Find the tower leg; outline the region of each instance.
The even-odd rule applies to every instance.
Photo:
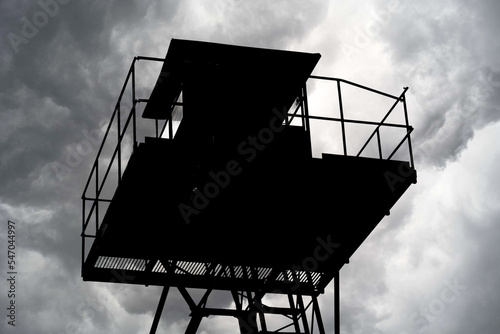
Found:
[[[338,270],[334,278],[334,333],[336,334],[340,334],[340,273]]]
[[[150,332],[150,334],[155,334],[158,326],[159,322],[163,309],[169,290],[169,286],[165,286],[163,289],[158,306],[155,315],[152,326]]]
[[[241,334],[258,334],[257,319],[257,313],[261,313],[257,311],[255,307],[253,307],[254,300],[250,291],[246,291],[246,296],[248,303],[248,309],[243,311],[243,291],[240,295],[237,291],[232,291],[233,298],[235,303],[238,316],[237,317],[238,322]],[[263,316],[260,318],[263,329],[265,326],[265,321]]]
[[[300,333],[300,328],[298,318],[299,320],[297,313],[295,312],[292,313],[291,317],[293,321],[293,325],[296,333]],[[290,310],[295,311],[297,310],[296,306],[295,308],[295,303],[292,294],[288,294],[288,298],[290,307]],[[299,296],[296,297],[299,298]]]
[[[320,310],[318,300],[317,302],[317,297],[313,296],[312,299],[313,307],[313,311],[316,316],[316,320],[318,327],[319,333],[321,334],[325,334],[325,330],[324,327]],[[334,333],[337,334],[337,332]]]
[[[258,333],[257,322],[257,313],[254,311],[243,311],[239,317],[238,316],[238,321],[240,329],[240,333],[243,334],[256,334]]]
[[[197,331],[201,322],[202,318],[202,316],[198,314],[200,312],[193,312],[191,316],[191,319],[189,323],[185,332],[185,334],[195,334]]]
[[[273,307],[262,304],[260,295],[253,296],[253,293],[249,291],[243,292],[231,291],[234,301],[235,308],[217,308],[207,307],[208,298],[213,289],[208,289],[198,303],[195,302],[185,288],[179,287],[179,291],[186,301],[191,311],[191,319],[185,331],[186,334],[196,334],[203,318],[211,315],[220,316],[228,316],[235,317],[238,321],[239,329],[241,334],[248,334],[269,333],[266,322],[265,315],[267,314],[282,315],[292,322],[272,332],[282,332],[288,328],[293,328],[293,331],[287,333],[309,334],[314,332],[315,323],[320,334],[325,334],[325,331],[321,314],[319,304],[315,295],[310,296],[311,300],[306,307],[302,295],[287,294],[289,305],[288,307]],[[157,329],[163,308],[169,291],[169,287],[165,286],[161,296],[151,329],[150,334],[155,334]],[[336,293],[335,298],[336,309],[335,310],[335,334],[339,334],[338,301],[339,297],[338,290],[338,273],[335,288]],[[258,320],[260,320],[260,325],[261,329],[259,330]]]

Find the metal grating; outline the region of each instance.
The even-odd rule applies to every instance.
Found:
[[[202,277],[203,276],[217,277],[227,279],[263,281],[267,281],[272,275],[273,269],[266,267],[234,266],[229,266],[212,263],[167,260],[166,264],[168,268],[173,268],[173,275],[194,276]],[[123,258],[117,257],[99,256],[95,264],[95,268],[114,270],[125,270],[145,272],[148,260],[143,259]],[[304,283],[310,286],[317,287],[321,280],[323,274],[318,272],[313,272],[290,270],[281,271],[272,281],[285,283],[292,282]],[[167,274],[167,270],[160,260],[156,261],[150,272],[161,274]]]
[[[146,260],[140,259],[124,258],[101,256],[99,256],[94,267],[99,268],[108,269],[131,270],[144,271],[146,267]]]

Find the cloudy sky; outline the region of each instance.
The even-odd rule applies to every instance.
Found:
[[[132,58],[137,55],[164,57],[172,38],[188,39],[318,53],[323,55],[313,74],[343,78],[398,95],[404,86],[409,86],[408,100],[419,183],[408,191],[342,270],[342,333],[496,333],[500,327],[500,255],[500,203],[500,56],[500,3],[496,0],[473,1],[465,0],[421,1],[417,4],[408,0],[382,1],[246,1],[240,0],[188,1],[84,1],[72,0],[0,1],[0,162],[1,308],[5,314],[8,303],[6,237],[8,219],[17,222],[17,255],[18,267],[16,328],[9,327],[3,314],[0,333],[107,333],[135,334],[149,331],[161,289],[152,287],[84,283],[80,276],[80,255],[81,193],[97,150],[96,146],[70,161],[67,155],[88,139],[85,134],[96,133],[109,118]],[[189,313],[176,291],[170,294],[158,333],[183,333]],[[233,333],[235,323],[211,318],[202,322],[204,333]],[[332,288],[320,297],[327,331],[332,332]],[[53,167],[58,164],[68,167],[62,175]],[[158,75],[153,72],[145,82]]]

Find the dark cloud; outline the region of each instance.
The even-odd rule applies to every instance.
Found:
[[[478,4],[467,1],[450,1],[435,3],[428,2],[416,4],[412,4],[406,1],[397,1],[400,5],[397,11],[391,15],[389,24],[400,29],[384,29],[381,34],[389,44],[386,49],[394,66],[400,73],[411,88],[411,92],[416,98],[425,115],[415,124],[416,128],[415,137],[420,138],[416,143],[416,153],[419,160],[423,163],[444,167],[448,161],[454,161],[467,146],[468,141],[474,136],[474,131],[488,123],[499,119],[500,114],[496,104],[500,92],[499,69],[500,62],[492,56],[500,49],[500,42],[491,38],[500,28],[500,22],[492,18],[493,13],[500,12],[499,2],[489,1]],[[380,10],[388,10],[389,4],[381,4]]]
[[[22,268],[22,319],[25,333],[93,332],[98,333],[137,333],[150,327],[162,288],[82,282],[80,276],[80,196],[97,150],[96,138],[102,137],[102,128],[109,118],[132,58],[137,55],[164,56],[172,37],[281,49],[311,43],[316,49],[301,49],[310,52],[326,51],[334,60],[323,59],[321,67],[332,75],[358,70],[359,65],[339,68],[340,30],[361,27],[390,9],[390,3],[379,1],[371,8],[358,4],[334,4],[327,1],[295,1],[279,2],[227,0],[213,1],[157,1],[61,2],[56,13],[30,31],[28,25],[43,19],[41,3],[24,1],[0,2],[0,83],[0,219],[18,220]],[[497,204],[500,185],[495,168],[498,164],[494,142],[488,143],[480,132],[499,119],[500,87],[500,44],[498,40],[500,4],[493,0],[478,2],[450,1],[424,2],[392,1],[400,6],[359,54],[368,56],[377,48],[384,50],[391,68],[381,74],[374,70],[363,74],[363,80],[387,84],[386,72],[410,87],[410,117],[416,130],[413,136],[419,181],[392,210],[342,271],[342,328],[345,333],[372,332],[416,333],[421,327],[431,332],[440,327],[445,333],[485,332],[494,334],[498,328],[496,286],[499,277],[494,249],[500,237],[494,228],[500,214]],[[443,288],[443,280],[452,280],[458,276],[468,287],[462,298],[447,307],[446,312],[424,326],[413,314],[425,310]],[[178,291],[171,289],[160,326],[163,332],[183,332],[188,320],[189,311]],[[200,327],[206,331],[228,332],[223,322],[211,322],[205,319]],[[232,300],[229,295],[215,294],[212,302],[226,308]],[[156,69],[149,69],[141,85],[147,88],[158,74]],[[333,304],[331,290],[319,298],[325,310]],[[452,192],[458,186],[451,181],[443,182],[448,174],[457,182],[471,182],[460,191]],[[322,314],[328,329],[333,327],[331,313]],[[476,189],[473,201],[465,195],[468,188]],[[67,167],[66,173],[58,173],[54,163]],[[471,146],[473,151],[484,153],[467,159]],[[13,43],[13,34],[25,39],[19,44]],[[454,174],[456,164],[469,166]],[[81,151],[87,143],[91,143],[84,155]],[[384,66],[371,59],[373,67]],[[194,290],[195,300],[202,292]],[[8,332],[3,322],[0,331]],[[147,96],[149,87],[140,92]]]

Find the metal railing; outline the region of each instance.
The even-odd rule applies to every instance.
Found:
[[[311,79],[336,82],[337,89],[339,112],[340,118],[310,115],[307,100],[307,93],[304,94],[304,100],[305,104],[303,113],[300,115],[296,115],[296,111],[288,116],[298,117],[302,117],[306,119],[306,128],[310,130],[309,120],[315,120],[339,122],[341,126],[342,151],[343,155],[348,155],[347,149],[346,128],[346,123],[353,124],[359,124],[377,126],[371,134],[358,152],[353,156],[360,157],[372,139],[376,136],[379,158],[383,159],[381,138],[380,131],[381,127],[398,128],[406,129],[405,134],[387,157],[386,159],[391,160],[405,142],[408,144],[408,159],[410,163],[410,167],[414,168],[414,164],[411,140],[411,133],[414,129],[409,123],[405,93],[406,94],[408,87],[404,87],[403,92],[398,96],[391,95],[371,88],[342,79],[322,76],[310,76]],[[344,104],[342,93],[341,83],[348,85],[395,100],[390,108],[380,122],[366,121],[362,120],[350,119],[345,117]],[[396,123],[387,123],[386,121],[393,112],[400,102],[403,105],[404,123],[400,124]],[[306,88],[304,87],[304,93]]]
[[[123,153],[127,150],[127,145],[131,145],[131,149],[130,157],[137,148],[138,144],[137,107],[138,103],[147,103],[149,99],[136,98],[136,62],[142,60],[158,62],[164,62],[164,58],[156,58],[139,56],[134,58],[128,72],[109,122],[104,134],[104,137],[100,146],[93,164],[81,198],[82,200],[82,266],[85,261],[86,246],[85,243],[88,238],[97,239],[99,228],[105,213],[99,211],[99,203],[111,203],[112,197],[122,180],[122,176],[127,163],[122,163]],[[155,132],[150,134],[158,139],[168,130],[168,138],[173,138],[172,119],[172,113],[170,112],[159,132],[159,120],[155,118]],[[103,198],[102,193],[115,162],[117,165],[117,185],[112,194],[107,194],[109,198]],[[111,156],[103,156],[103,150],[105,146],[111,139],[111,133],[116,130],[116,138],[117,143],[112,151]],[[131,104],[124,100],[124,95],[130,83]],[[122,122],[123,106],[130,106],[123,125]],[[125,140],[131,125],[132,139],[130,143]],[[93,219],[95,232],[86,232]],[[110,160],[108,165],[104,167],[99,165],[103,162],[106,162],[106,158]],[[174,107],[183,104],[176,102],[171,106],[172,112]],[[116,124],[116,129],[112,129]],[[90,210],[86,213],[87,208]],[[89,209],[86,205],[90,205]]]

